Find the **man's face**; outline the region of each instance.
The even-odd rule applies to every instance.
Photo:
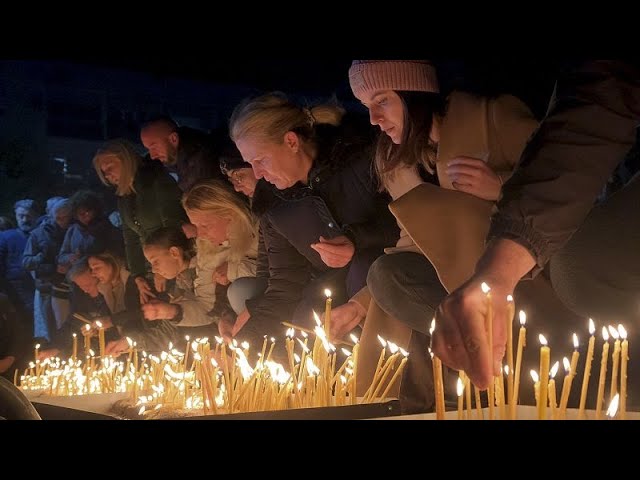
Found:
[[[16,219],[17,223],[19,229],[27,232],[31,230],[35,226],[36,216],[34,212],[30,210],[20,207],[15,210]]]
[[[151,158],[160,161],[166,165],[173,165],[177,159],[178,139],[178,134],[172,131],[170,127],[162,123],[148,125],[141,130],[141,141],[148,151]]]
[[[91,271],[87,271],[76,276],[73,281],[81,290],[93,298],[97,297],[99,293],[98,288],[98,279],[91,274]]]
[[[72,218],[71,211],[69,210],[60,209],[59,211],[55,213],[55,221],[58,225],[58,226],[64,230],[66,230],[71,222]]]

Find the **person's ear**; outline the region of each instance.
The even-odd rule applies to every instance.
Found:
[[[173,146],[177,146],[179,142],[179,135],[178,133],[174,131],[169,136],[169,141]]]
[[[300,147],[300,143],[299,138],[297,134],[291,131],[288,131],[284,136],[284,142],[293,152],[294,153],[298,153]]]
[[[169,248],[169,253],[173,259],[177,260],[181,258],[182,258],[182,253],[180,249],[177,247],[173,246]]]

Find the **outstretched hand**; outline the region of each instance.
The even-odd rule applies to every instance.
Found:
[[[493,352],[490,352],[487,331],[488,298],[481,288],[482,280],[473,278],[446,297],[436,311],[436,324],[431,341],[432,351],[446,365],[456,370],[463,370],[478,389],[485,389],[490,385],[493,375],[500,375],[501,363],[506,347],[506,339],[507,297],[511,292],[501,288],[497,285],[490,285],[492,308]]]

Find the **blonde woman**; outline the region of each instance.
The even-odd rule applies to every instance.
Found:
[[[115,192],[118,198],[118,209],[121,217],[128,269],[133,276],[140,292],[141,303],[145,303],[154,295],[146,277],[148,271],[142,249],[142,242],[149,234],[160,227],[179,226],[186,222],[186,216],[179,201],[181,193],[175,181],[158,162],[146,161],[138,154],[132,144],[125,140],[116,140],[108,143],[97,152],[93,160],[94,167],[101,181],[106,185],[115,187]],[[157,278],[156,287],[162,290],[162,282]]]
[[[242,289],[245,293],[237,293],[248,298],[254,295],[253,290],[255,286],[252,281],[246,279],[255,277],[258,240],[257,223],[249,208],[248,203],[225,182],[218,180],[205,180],[195,184],[193,188],[184,194],[182,203],[191,223],[197,228],[197,239],[209,241],[210,247],[224,252],[226,260],[216,265],[213,281],[219,285],[229,285],[230,290],[238,279],[245,285]],[[249,317],[247,310],[236,305],[244,303],[244,299],[232,301],[237,318],[223,316],[219,323],[220,334],[228,340],[235,335],[234,326],[239,330],[247,321]]]
[[[384,245],[392,244],[397,240],[398,229],[387,208],[389,196],[379,190],[372,167],[374,149],[373,130],[335,105],[321,105],[305,109],[278,92],[247,100],[235,108],[230,121],[230,134],[245,161],[251,164],[256,178],[266,180],[271,194],[276,199],[262,214],[260,224],[269,270],[268,287],[264,294],[250,300],[247,305],[252,317],[270,325],[282,320],[291,320],[300,324],[313,324],[312,309],[321,307],[324,301],[324,289],[329,288],[333,294],[334,305],[338,305],[364,286],[369,265],[382,253]]]

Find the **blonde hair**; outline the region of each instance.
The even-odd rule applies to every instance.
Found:
[[[131,142],[123,139],[117,139],[109,142],[97,151],[93,159],[93,164],[97,174],[104,185],[113,186],[106,179],[101,169],[102,164],[106,159],[115,158],[119,160],[121,164],[121,169],[120,178],[115,192],[117,196],[123,196],[136,193],[133,185],[136,174],[142,159]]]
[[[126,269],[124,265],[124,259],[110,252],[102,252],[104,253],[86,255],[87,260],[94,258],[103,262],[108,265],[112,268],[112,277],[111,282],[115,284],[123,282],[121,277],[122,271]]]
[[[248,206],[231,188],[227,183],[220,180],[209,179],[198,182],[187,192],[182,196],[182,204],[185,210],[213,214],[217,216],[231,220],[229,231],[229,241],[232,260],[239,260],[249,252],[254,241],[257,231],[257,223]]]
[[[311,108],[303,108],[293,103],[283,94],[279,92],[274,92],[250,99],[246,99],[235,108],[230,119],[229,126],[230,136],[234,142],[247,137],[254,138],[265,142],[281,144],[286,133],[292,131],[301,136],[303,140],[308,141],[313,138],[315,124],[328,124],[336,126],[340,124],[346,111],[334,101],[333,104],[324,104],[315,106]]]

